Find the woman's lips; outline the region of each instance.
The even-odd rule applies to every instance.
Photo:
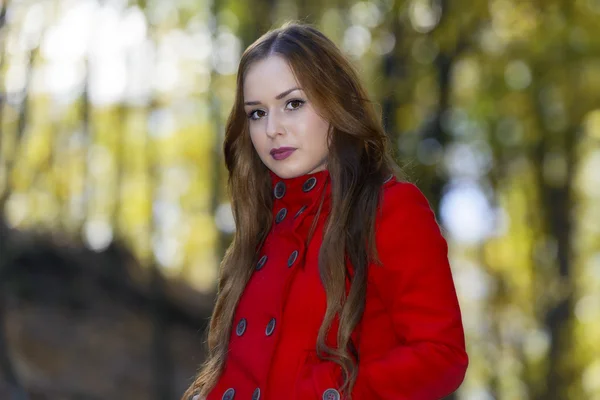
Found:
[[[281,160],[285,159],[291,155],[296,149],[289,149],[291,150],[286,150],[282,152],[275,152],[271,154],[274,159],[277,160]]]

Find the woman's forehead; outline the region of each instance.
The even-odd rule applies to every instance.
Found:
[[[262,100],[256,97],[268,99],[273,99],[281,93],[294,87],[300,86],[286,60],[277,56],[270,56],[251,65],[244,77],[244,82],[243,89],[245,101]]]

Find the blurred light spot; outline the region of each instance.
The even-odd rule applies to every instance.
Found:
[[[225,8],[225,9],[221,10],[218,14],[217,20],[220,25],[224,25],[228,28],[233,32],[237,31],[239,27],[239,19],[237,15],[229,9]],[[294,8],[294,5],[290,6]]]
[[[237,36],[232,33],[225,27],[221,26],[218,34],[216,38],[213,54],[213,66],[218,73],[222,75],[236,74],[239,61],[241,47],[241,43]]]
[[[94,19],[98,17],[98,7],[94,1],[83,1],[74,3],[59,20],[56,25],[51,26],[45,33],[40,44],[40,50],[43,57],[49,60],[64,61],[76,61],[81,59],[85,56],[89,49],[92,30],[95,26]],[[112,18],[116,18],[115,14]]]
[[[594,282],[600,283],[600,252],[597,252],[590,257],[586,264],[586,273]]]
[[[582,385],[585,391],[590,394],[594,393],[598,393],[600,390],[600,360],[596,360],[586,367],[582,375]]]
[[[123,25],[121,23],[121,15],[112,7],[107,5],[95,11],[92,27],[94,28],[90,40],[90,55],[95,59],[106,57],[110,57],[111,55],[120,53],[123,49],[121,38],[121,29]]]
[[[156,26],[177,26],[179,23],[177,4],[173,2],[165,1],[152,1],[150,2],[146,2],[146,6],[145,10],[151,25]]]
[[[218,267],[217,269],[218,262],[214,256],[208,252],[201,252],[200,254],[192,258],[188,274],[190,283],[200,291],[209,292],[214,290],[216,281],[218,276]]]
[[[156,234],[153,239],[153,250],[157,261],[162,267],[169,268],[174,268],[179,266],[183,260],[183,256],[180,242],[173,234],[161,235]]]
[[[395,36],[389,32],[385,32],[379,37],[375,39],[372,46],[374,53],[380,55],[384,55],[390,53],[394,49],[396,42]]]
[[[583,212],[583,216],[578,218],[578,228],[582,233],[584,235],[589,235],[585,238],[592,238],[599,237],[596,235],[600,235],[600,224],[596,223],[600,220],[600,207],[597,207],[595,203],[590,203],[592,204],[586,205],[580,203],[574,204],[574,211],[581,209]]]
[[[28,196],[22,193],[18,193],[14,192],[9,197],[5,205],[6,209],[6,214],[7,222],[10,226],[14,227],[18,227],[24,222],[28,215],[30,211],[30,200]]]
[[[112,104],[121,100],[123,96],[127,82],[127,74],[125,61],[122,54],[115,54],[111,57],[104,57],[94,60],[90,70],[89,93],[91,102],[96,105],[103,105]]]
[[[16,60],[11,60],[5,76],[5,89],[8,93],[12,93],[19,92],[24,90],[27,82],[27,72],[26,68],[29,67],[24,63],[20,62]]]
[[[163,200],[155,200],[153,204],[153,211],[154,219],[155,223],[161,230],[171,232],[177,228],[181,218],[181,209],[178,203],[173,202],[175,201]]]
[[[85,218],[86,214],[86,204],[84,196],[78,193],[74,193],[69,197],[68,202],[68,206],[70,217],[75,221],[81,221]]]
[[[113,160],[111,152],[105,146],[94,144],[90,146],[88,153],[88,167],[91,175],[97,178],[105,175],[110,169],[111,164]]]
[[[443,155],[443,149],[440,143],[436,139],[432,138],[428,138],[423,140],[418,144],[417,151],[417,158],[422,164],[427,165],[434,165],[438,163],[441,159]]]
[[[165,108],[160,109],[156,109],[153,111],[151,113],[148,120],[148,130],[151,136],[155,138],[165,138],[173,134],[176,128],[176,122],[175,117],[172,110]]]
[[[462,260],[461,262],[453,262],[453,275],[457,288],[457,292],[461,293],[461,297],[473,301],[482,301],[490,296],[494,285],[494,283],[489,275],[479,266],[466,260]]]
[[[232,212],[230,203],[221,203],[217,208],[215,215],[215,223],[218,229],[222,232],[230,234],[235,232],[235,223]]]
[[[505,80],[508,86],[515,90],[522,90],[526,88],[531,84],[532,78],[531,71],[528,65],[524,62],[520,60],[515,60],[517,61],[512,61],[506,66],[505,71]]]
[[[181,196],[185,194],[188,190],[190,186],[191,178],[190,174],[190,170],[185,168],[181,166],[173,166],[169,167],[165,167],[162,171],[162,179],[165,184],[165,187],[169,194],[170,198],[176,199]]]
[[[53,60],[47,63],[43,68],[44,86],[38,87],[36,91],[42,90],[47,91],[53,94],[55,98],[58,98],[64,101],[71,101],[80,96],[80,88],[85,76],[85,67],[82,61]]]
[[[505,46],[505,42],[499,37],[494,29],[487,28],[482,30],[481,34],[479,35],[480,41],[480,46],[484,52],[493,55],[499,55],[504,52]]]
[[[585,118],[584,121],[585,130],[587,135],[593,138],[600,139],[600,109],[596,109],[588,113]]]
[[[377,26],[381,21],[381,13],[376,4],[370,2],[366,2],[358,2],[353,5],[350,10],[350,19],[353,25],[361,25],[365,26],[369,28],[373,28]]]
[[[147,32],[147,25],[145,15],[136,5],[127,10],[121,19],[119,29],[121,37],[121,45],[127,47],[139,46],[145,40]]]
[[[86,221],[84,228],[84,238],[90,248],[96,251],[101,251],[107,248],[113,239],[113,232],[112,228],[106,219],[97,218]]]
[[[213,45],[209,30],[202,29],[192,35],[190,40],[191,44],[190,50],[192,51],[186,56],[191,59],[197,61],[208,61],[212,53],[213,49]]]
[[[362,56],[366,52],[369,47],[371,43],[371,34],[369,30],[364,27],[360,25],[352,25],[346,29],[344,36],[343,43],[343,48],[347,54],[357,58]]]
[[[178,32],[171,32],[161,37],[157,48],[157,58],[155,70],[155,77],[154,86],[158,91],[165,92],[175,91],[180,83],[180,72],[178,66],[181,56],[180,52],[178,51],[181,46],[178,40],[179,36]]]
[[[453,176],[477,179],[487,174],[490,170],[492,166],[491,151],[487,143],[481,140],[476,143],[453,143],[446,149],[445,156],[445,163],[448,170]]]
[[[25,16],[22,22],[22,30],[20,35],[20,40],[23,41],[23,46],[22,50],[30,50],[38,46],[41,40],[41,36],[45,21],[44,15],[47,10],[44,10],[45,4],[41,3],[34,3],[28,6]]]
[[[458,93],[462,93],[467,94],[476,93],[479,88],[481,72],[479,63],[476,59],[470,58],[465,58],[457,61],[454,66],[452,73],[452,80],[455,86],[454,90]]]
[[[491,19],[492,26],[496,34],[503,42],[508,43],[512,41],[527,41],[531,34],[535,33],[539,23],[540,16],[540,12],[538,8],[527,2],[515,2],[512,0],[488,0],[489,12]],[[554,13],[549,18],[554,29],[562,29],[566,19],[559,13]]]
[[[600,294],[590,294],[585,296],[578,300],[575,306],[575,314],[578,320],[582,323],[591,323],[596,322],[600,313]]]
[[[461,396],[466,400],[496,400],[492,394],[490,393],[489,388],[482,386],[470,386],[464,385],[465,387],[461,389]]]
[[[413,0],[410,5],[409,16],[412,26],[417,32],[426,33],[434,29],[440,21],[442,12],[442,8],[439,0]]]
[[[153,41],[147,38],[143,43],[138,46],[133,47],[129,52],[128,57],[128,69],[126,91],[124,100],[129,104],[134,105],[143,106],[147,105],[150,100],[152,94],[153,76],[154,71],[149,66],[154,62],[155,48]]]
[[[525,340],[525,334],[529,328],[529,317],[524,314],[524,310],[514,303],[511,303],[506,305],[499,311],[497,316],[498,318],[497,322],[500,330],[500,336],[509,345],[521,346]],[[516,359],[515,362],[519,362]]]
[[[94,13],[94,28],[90,43],[89,58],[91,67],[89,73],[89,92],[92,103],[98,105],[107,105],[121,102],[125,99],[129,76],[127,62],[128,52],[145,44],[146,26],[145,18],[136,8],[132,8],[124,14],[122,9],[124,4],[119,5],[108,3]],[[155,81],[161,81],[159,76]]]
[[[490,237],[500,237],[505,236],[508,232],[511,220],[509,215],[506,209],[499,207],[494,209],[493,210],[493,227],[490,233]]]
[[[411,50],[412,55],[415,60],[420,63],[426,65],[430,64],[434,61],[437,56],[439,52],[439,48],[436,43],[432,40],[426,37],[417,37],[414,41]]]
[[[440,207],[442,220],[451,234],[458,242],[462,242],[466,244],[475,244],[481,242],[489,236],[493,228],[493,220],[494,216],[487,199],[479,186],[475,183],[466,181],[468,182],[459,182],[451,184],[448,191],[442,196]]]
[[[546,355],[550,346],[550,336],[545,330],[535,329],[527,332],[523,345],[523,350],[529,360],[533,361],[537,361],[543,359]]]

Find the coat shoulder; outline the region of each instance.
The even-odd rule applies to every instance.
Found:
[[[407,218],[416,217],[435,218],[433,211],[428,200],[421,190],[413,183],[405,181],[400,181],[395,178],[383,185],[380,207],[380,212],[378,216],[379,224],[384,223],[387,225],[392,219],[395,224]]]
[[[388,253],[394,253],[400,251],[405,251],[409,248],[427,253],[432,249],[446,251],[447,245],[443,231],[428,200],[421,190],[415,184],[405,181],[394,180],[384,185],[378,214],[375,223],[375,233],[378,250]]]

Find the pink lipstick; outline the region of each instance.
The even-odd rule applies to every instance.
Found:
[[[281,147],[276,149],[272,149],[270,152],[271,156],[276,160],[281,160],[285,159],[291,155],[296,149],[291,147]]]

